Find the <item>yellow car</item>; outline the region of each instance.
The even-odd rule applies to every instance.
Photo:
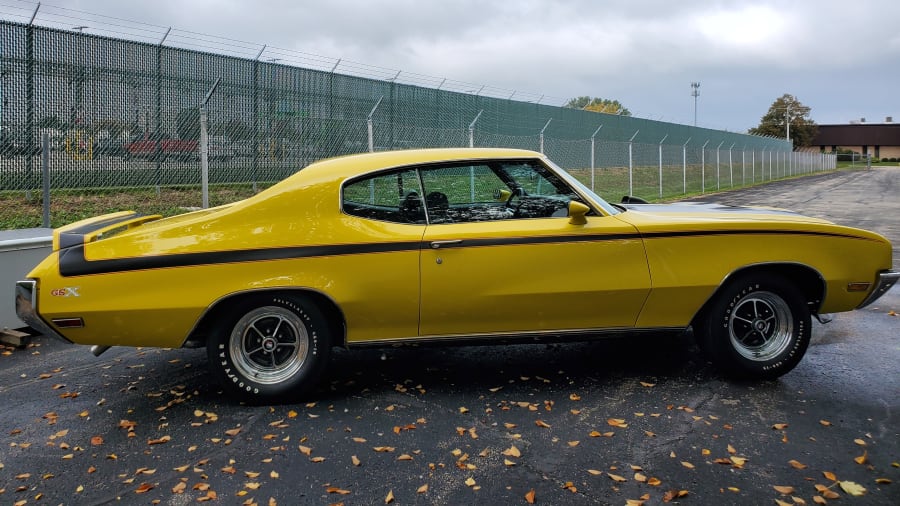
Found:
[[[53,253],[17,284],[17,312],[32,328],[73,343],[94,345],[95,355],[112,346],[207,347],[212,371],[230,393],[249,401],[268,402],[295,398],[312,388],[328,363],[331,348],[451,341],[458,343],[552,340],[643,333],[682,332],[692,327],[702,349],[729,375],[770,379],[790,371],[802,357],[810,340],[811,317],[863,307],[880,297],[900,276],[892,267],[891,245],[883,236],[780,210],[696,204],[609,204],[538,152],[507,149],[437,149],[373,153],[318,161],[248,200],[164,219],[124,212],[88,219],[54,230]]]

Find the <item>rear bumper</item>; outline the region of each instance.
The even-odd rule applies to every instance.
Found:
[[[18,317],[32,328],[44,335],[56,338],[71,344],[71,342],[60,334],[51,326],[46,323],[39,315],[37,311],[37,281],[33,280],[25,280],[16,282],[15,297],[15,301],[16,313]]]
[[[869,295],[857,308],[857,309],[865,307],[874,302],[888,291],[900,278],[900,272],[894,271],[883,271],[878,274],[878,280],[874,289]]]

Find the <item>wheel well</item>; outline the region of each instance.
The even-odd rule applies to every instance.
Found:
[[[736,279],[748,276],[774,276],[787,280],[800,291],[807,303],[811,314],[817,314],[825,295],[826,284],[823,277],[814,269],[806,265],[789,263],[781,264],[765,264],[748,266],[737,270],[727,276],[695,316],[692,322],[692,326],[702,320],[706,311],[722,290]]]
[[[216,301],[202,316],[184,343],[184,347],[196,348],[205,346],[209,334],[214,331],[221,319],[257,302],[262,303],[261,299],[276,296],[301,296],[311,301],[326,318],[329,334],[332,338],[332,345],[344,347],[346,343],[345,320],[342,312],[335,302],[326,296],[316,291],[299,289],[274,289],[266,290],[236,293]]]

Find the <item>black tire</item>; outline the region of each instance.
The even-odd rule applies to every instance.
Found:
[[[229,314],[211,334],[207,343],[207,351],[212,373],[228,393],[242,400],[256,404],[286,402],[298,399],[314,387],[329,361],[331,344],[326,320],[315,304],[303,297],[293,296],[272,295],[255,299]]]
[[[745,379],[774,379],[792,370],[802,358],[809,344],[811,335],[811,315],[805,299],[797,288],[781,279],[766,275],[750,275],[736,279],[721,290],[700,319],[697,330],[698,345],[719,369],[729,376]]]

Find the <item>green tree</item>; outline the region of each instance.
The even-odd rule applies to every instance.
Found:
[[[759,126],[749,129],[748,133],[755,135],[763,135],[784,138],[787,134],[789,124],[790,138],[796,148],[810,146],[818,132],[818,126],[810,117],[810,108],[804,105],[795,97],[789,94],[784,94],[783,96],[775,100],[767,112],[761,119]]]
[[[618,100],[604,99],[597,97],[582,96],[571,99],[564,107],[586,110],[596,112],[626,116],[631,116],[631,112],[621,104]]]

